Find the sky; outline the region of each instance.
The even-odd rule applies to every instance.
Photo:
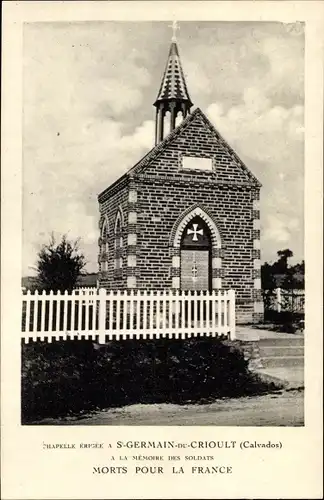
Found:
[[[160,86],[172,36],[171,22],[96,22],[62,23],[25,23],[23,45],[23,210],[22,275],[33,275],[38,252],[42,244],[48,243],[51,231],[59,238],[66,233],[70,239],[80,238],[80,247],[86,256],[88,272],[97,272],[98,232],[99,215],[97,195],[131,167],[154,146],[154,126],[155,110],[153,104]],[[294,253],[293,263],[304,259],[304,25],[266,22],[179,22],[178,45],[189,93],[195,107],[200,107],[261,183],[261,261],[275,261],[279,249],[290,248]]]

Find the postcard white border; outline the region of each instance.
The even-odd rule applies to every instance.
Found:
[[[80,499],[111,498],[320,498],[322,483],[322,342],[322,232],[323,108],[323,55],[324,5],[321,1],[288,2],[211,2],[4,2],[3,14],[2,117],[2,289],[1,300],[2,320],[2,495],[6,500],[15,499],[76,498]],[[24,22],[46,21],[137,20],[168,20],[279,21],[285,22],[306,21],[306,76],[305,221],[306,301],[306,355],[305,394],[306,424],[304,428],[159,427],[68,427],[29,427],[20,425],[20,347],[21,209],[22,130],[21,123],[22,95],[22,26]],[[236,472],[231,476],[168,476],[99,476],[91,475],[92,465],[107,464],[109,452],[105,455],[100,451],[78,452],[67,451],[44,453],[43,442],[90,442],[94,441],[115,442],[121,435],[123,439],[161,440],[166,439],[189,440],[232,439],[281,440],[285,445],[279,454],[258,451],[248,454],[219,452],[220,461],[230,462]]]

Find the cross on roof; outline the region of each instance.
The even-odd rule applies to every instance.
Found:
[[[172,23],[173,24],[168,26],[172,28],[172,33],[173,33],[172,37],[172,41],[175,42],[177,41],[176,36],[176,31],[180,29],[179,25],[178,25],[177,21],[173,21]]]

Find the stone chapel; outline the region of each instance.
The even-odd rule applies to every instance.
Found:
[[[99,194],[99,286],[111,290],[194,290],[205,291],[234,289],[236,293],[236,314],[238,323],[256,322],[262,318],[263,308],[261,289],[260,237],[259,182],[199,108],[192,110],[193,104],[190,98],[183,72],[176,40],[173,36],[160,88],[154,105],[156,109],[155,146],[125,174]]]

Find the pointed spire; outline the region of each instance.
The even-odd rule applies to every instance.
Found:
[[[175,20],[172,25],[173,34],[171,44],[167,61],[161,84],[156,101],[153,103],[157,110],[156,125],[156,144],[163,139],[164,117],[167,112],[171,112],[170,131],[175,128],[175,122],[178,112],[182,113],[184,119],[193,105],[188,92],[181,63],[176,40],[176,30],[179,28]]]
[[[180,100],[186,102],[192,106],[192,103],[188,92],[180,59],[176,41],[172,41],[166,66],[157,98],[154,104],[156,106],[161,101],[169,101],[172,99]]]
[[[176,31],[180,29],[177,21],[173,21],[172,26],[172,35],[171,44],[167,61],[159,92],[156,100],[154,104],[156,107],[160,100],[180,99],[183,101],[187,101],[191,108],[192,105],[187,88],[181,63],[178,48],[177,46]]]

